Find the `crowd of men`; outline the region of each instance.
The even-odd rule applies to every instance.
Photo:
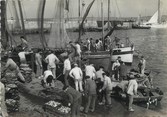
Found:
[[[128,73],[126,66],[122,60],[121,62],[121,57],[117,57],[119,58],[113,63],[112,68],[112,77],[110,77],[110,73],[107,71],[105,71],[103,66],[101,66],[97,69],[95,69],[94,65],[88,63],[84,64],[84,68],[81,67],[81,49],[80,44],[76,42],[77,43],[70,42],[71,50],[70,52],[66,52],[60,55],[63,59],[64,66],[63,67],[64,83],[63,91],[69,96],[69,104],[71,107],[71,115],[72,117],[79,116],[80,109],[79,111],[79,109],[82,103],[82,97],[88,98],[85,104],[84,113],[88,113],[90,111],[94,113],[96,105],[95,107],[96,101],[97,101],[99,105],[105,105],[109,108],[111,108],[111,93],[113,88],[112,84],[112,80],[113,78],[121,82],[123,80],[127,80],[127,73],[128,75],[129,81],[127,89],[127,94],[129,98],[128,110],[130,111],[134,111],[133,107],[132,109],[133,97],[135,95],[137,95],[137,89],[138,85],[135,77],[133,73]],[[55,87],[55,81],[57,80],[56,71],[57,65],[60,61],[60,58],[59,58],[55,55],[53,51],[50,50],[48,54],[47,54],[45,58],[44,57],[41,50],[39,48],[35,54],[36,74],[36,78],[42,79],[43,86],[47,88],[50,87]],[[17,64],[14,62],[9,54],[4,71],[3,70],[3,74],[7,69],[9,69],[16,72],[22,82],[25,82],[25,79],[21,73]],[[20,63],[22,64],[26,64],[26,59],[25,55],[33,52],[31,51],[27,51],[27,46],[25,43],[26,47],[17,55],[20,57]],[[145,68],[146,64],[146,62],[143,56],[142,55],[139,65],[138,65],[140,73],[144,75]],[[101,40],[97,40],[96,43],[96,49],[100,49],[102,46],[102,44]],[[91,40],[87,39],[87,45],[88,50],[91,50]],[[47,62],[47,69],[43,70],[44,65],[43,67],[42,61],[44,60],[46,64]],[[74,87],[70,84],[71,80],[74,82]],[[0,102],[3,103],[3,101]]]

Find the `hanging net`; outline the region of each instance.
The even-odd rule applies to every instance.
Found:
[[[56,0],[56,6],[55,17],[53,19],[53,23],[51,29],[50,37],[47,43],[48,47],[51,48],[59,48],[57,49],[61,48],[64,49],[66,47],[70,40],[67,34],[64,23],[65,23],[64,13],[65,7],[64,9],[65,3],[64,5],[64,0]]]

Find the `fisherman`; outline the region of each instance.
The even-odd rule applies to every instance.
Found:
[[[95,43],[95,50],[96,52],[100,50],[99,40],[97,39]]]
[[[43,72],[42,68],[43,68],[42,64],[42,60],[41,51],[42,50],[38,49],[36,55],[35,53],[35,57],[36,71],[36,77],[40,79],[41,78],[43,77],[42,72]]]
[[[69,76],[73,78],[74,80],[75,86],[75,88],[78,92],[80,89],[80,92],[84,92],[83,91],[82,83],[83,75],[81,68],[78,67],[78,64],[75,63],[74,66],[73,70],[72,68],[69,74]],[[79,89],[78,87],[79,85]]]
[[[119,63],[121,64],[121,60],[122,61],[120,56],[117,57]]]
[[[111,93],[113,88],[112,85],[111,80],[109,76],[109,73],[107,72],[102,74],[104,80],[104,84],[103,87],[98,91],[100,92],[104,90],[105,92],[105,96],[107,103],[106,103],[109,108],[111,107]]]
[[[51,49],[49,52],[49,54],[45,59],[46,63],[48,63],[47,69],[52,71],[54,79],[56,79],[56,63],[59,63],[59,59],[57,57],[53,52]]]
[[[141,56],[141,58],[138,65],[139,69],[139,72],[143,75],[144,75],[146,64],[146,59],[145,61],[144,56]]]
[[[90,50],[90,41],[87,37],[86,42],[86,46],[89,52]]]
[[[119,78],[119,70],[120,64],[118,60],[119,59],[116,59],[112,66],[112,78],[118,80]]]
[[[80,58],[81,57],[81,53],[80,46],[79,44],[74,44],[71,40],[69,43],[71,47],[71,53],[69,54],[69,58],[71,62],[72,63],[76,63],[77,61],[78,59],[80,63],[79,57]],[[77,46],[76,47],[76,45],[77,45]]]
[[[41,81],[43,86],[46,88],[55,87],[55,84],[53,78],[54,80],[53,74],[51,70],[47,70],[44,72],[44,76],[42,81]]]
[[[86,103],[84,112],[87,113],[88,113],[89,109],[90,106],[91,108],[91,110],[89,111],[94,112],[95,108],[96,96],[97,98],[96,93],[96,85],[95,81],[90,78],[90,76],[86,76],[85,79],[86,80],[85,83],[85,92],[84,90],[85,94],[86,99],[87,97],[87,102]]]
[[[103,43],[101,38],[100,37],[99,42],[100,50],[103,50]]]
[[[134,74],[130,72],[128,75],[129,80],[128,85],[127,91],[128,99],[128,110],[131,112],[135,111],[134,110],[132,106],[133,102],[133,99],[136,94],[137,97],[137,91],[138,85],[136,79],[137,78],[133,75]]]
[[[127,71],[127,67],[123,61],[120,61],[119,74],[119,80],[121,81],[126,79]]]
[[[69,106],[71,106],[71,117],[79,117],[80,115],[80,109],[82,101],[82,94],[78,91],[77,91],[73,88],[69,86],[64,86],[63,89],[63,91],[67,94],[69,98],[69,103],[70,101]]]
[[[33,51],[28,51],[26,48],[26,50],[19,52],[18,55],[20,59],[20,66],[22,64],[26,64],[27,63],[26,59],[26,55],[33,53]]]
[[[27,40],[23,37],[25,36],[20,36],[21,42],[22,42],[21,45],[23,50],[28,50],[29,48]]]
[[[96,75],[96,71],[93,65],[93,64],[88,65],[86,62],[85,67],[85,75],[90,77],[91,79],[95,79]]]
[[[96,80],[97,90],[97,96],[99,103],[99,105],[102,105],[103,103],[103,98],[105,93],[106,92],[102,90],[100,93],[99,90],[103,87],[104,81],[102,74],[106,72],[104,72],[104,67],[102,66],[100,66],[98,71],[96,73],[96,78],[95,82]]]
[[[93,38],[90,38],[90,51],[93,52],[94,50]]]
[[[81,47],[78,42],[75,42],[76,52],[75,58],[75,62],[77,62],[79,66],[80,68],[81,66],[81,54],[82,50],[81,52]]]
[[[63,71],[64,77],[64,79],[65,85],[69,85],[68,81],[67,77],[68,78],[70,70],[71,70],[71,63],[69,59],[68,54],[65,58]]]
[[[19,69],[19,68],[16,63],[12,60],[11,55],[12,54],[9,54],[7,60],[5,67],[2,73],[5,74],[6,70],[8,70],[8,69],[12,71],[15,71],[16,75],[19,77],[22,82],[25,82],[25,79]]]

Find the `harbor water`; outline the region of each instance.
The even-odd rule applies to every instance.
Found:
[[[164,96],[160,103],[157,107],[154,107],[149,110],[146,110],[146,108],[138,105],[134,107],[137,108],[133,114],[130,114],[126,113],[126,109],[121,112],[117,114],[116,113],[118,110],[122,111],[121,106],[113,105],[112,109],[117,111],[112,115],[108,115],[115,117],[136,117],[134,116],[141,117],[146,117],[144,116],[151,117],[167,117],[167,29],[130,29],[128,30],[116,30],[111,36],[112,38],[115,37],[123,38],[128,37],[134,43],[136,52],[140,55],[144,55],[146,60],[146,68],[152,71],[154,77],[153,80],[154,87],[158,87],[164,92]],[[28,41],[32,47],[39,47],[41,46],[40,41],[40,35],[38,34],[32,34],[27,36]],[[97,39],[101,38],[101,33],[99,32],[86,32],[86,35],[83,35],[81,39],[86,40],[86,38],[90,38]],[[73,40],[77,39],[79,33],[75,32],[68,32],[68,36],[69,36],[71,40]],[[132,66],[133,67],[137,64],[138,60],[138,57],[134,57],[135,60]],[[14,37],[17,42],[20,40],[19,37],[20,36],[16,36]],[[49,39],[49,34],[46,34],[46,38]],[[148,112],[152,113],[154,113],[149,116]],[[98,117],[98,114],[94,115]],[[143,111],[138,111],[140,110],[145,110]],[[106,113],[105,116],[107,116]],[[116,103],[117,104],[120,102]],[[118,108],[116,109],[113,108]],[[146,114],[143,113],[148,113]]]

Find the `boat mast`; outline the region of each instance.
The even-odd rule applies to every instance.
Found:
[[[78,20],[79,28],[78,26],[79,32],[79,36],[78,41],[80,44],[81,39],[81,35],[80,22],[80,16],[81,18],[80,10],[80,0],[78,0]]]
[[[0,12],[1,16],[1,21],[0,19],[1,25],[1,39],[0,40],[2,45],[4,49],[7,49],[8,45],[9,40],[8,42],[8,40],[6,28],[6,2],[7,1],[4,0],[0,1],[1,5],[0,3],[1,14]]]
[[[104,22],[103,9],[103,0],[101,0],[101,16],[102,20],[101,18],[102,22],[102,38],[104,50],[105,50],[105,46],[104,33]]]
[[[110,0],[108,0],[108,31],[110,28]]]
[[[24,38],[26,39],[25,27],[24,23],[24,19],[22,9],[21,2],[22,1],[18,0],[18,4],[20,13],[21,21],[23,34]]]
[[[158,0],[158,23],[160,24],[161,23],[161,19],[160,8],[160,0]]]

